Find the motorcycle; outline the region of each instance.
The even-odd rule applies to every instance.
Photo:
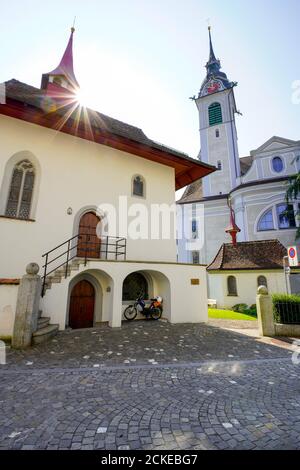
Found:
[[[124,315],[127,320],[131,321],[135,319],[138,313],[143,314],[148,320],[150,317],[154,320],[158,320],[161,318],[163,310],[162,304],[164,300],[159,296],[151,300],[150,307],[146,307],[146,303],[142,296],[139,296],[135,303],[127,307],[124,312]]]

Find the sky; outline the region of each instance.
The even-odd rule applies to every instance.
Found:
[[[75,70],[85,104],[103,113],[142,128],[148,137],[196,157],[200,147],[198,117],[196,104],[188,98],[198,93],[205,74],[205,65],[208,59],[208,23],[211,24],[214,50],[230,80],[239,82],[235,90],[237,107],[243,115],[237,117],[240,157],[245,156],[274,135],[300,140],[300,100],[293,100],[293,87],[300,79],[299,41],[300,0],[213,0],[54,0],[47,2],[32,0],[0,1],[0,82],[14,78],[39,88],[42,74],[48,72],[58,65],[67,43],[74,17],[76,16],[76,30],[74,38],[74,54]]]

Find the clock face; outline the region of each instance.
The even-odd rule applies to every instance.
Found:
[[[222,91],[224,88],[224,87],[221,81],[212,79],[206,85],[203,91],[202,96],[203,96],[218,92],[218,91]]]

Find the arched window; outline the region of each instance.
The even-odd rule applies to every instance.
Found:
[[[277,156],[272,159],[272,166],[273,170],[277,173],[279,173],[283,171],[283,167],[284,167],[282,159],[279,157]]]
[[[216,138],[219,138],[220,136],[220,132],[218,128],[216,131]]]
[[[276,206],[277,217],[278,221],[278,228],[281,229],[295,228],[296,226],[295,216],[294,212],[293,205],[292,205],[283,203]]]
[[[234,276],[230,276],[227,278],[227,282],[228,294],[230,296],[237,296],[237,282],[235,277]]]
[[[272,208],[271,208],[263,214],[259,220],[258,225],[258,231],[274,230],[274,226],[273,213]]]
[[[209,117],[209,125],[211,126],[222,123],[222,111],[220,103],[214,103],[210,105],[208,109]]]
[[[123,285],[123,292],[122,297],[123,301],[130,301],[135,300],[141,295],[144,299],[148,299],[149,295],[148,290],[148,283],[146,279],[143,274],[135,272],[129,275],[125,278]]]
[[[258,287],[263,286],[268,287],[267,282],[267,281],[266,277],[261,275],[262,276],[258,276],[257,281],[257,285]]]
[[[28,160],[23,160],[16,164],[13,170],[8,196],[5,214],[6,216],[11,217],[25,219],[29,219],[35,178],[35,172],[32,163]]]
[[[145,187],[144,179],[142,176],[138,175],[133,178],[132,189],[132,194],[135,196],[144,197]]]

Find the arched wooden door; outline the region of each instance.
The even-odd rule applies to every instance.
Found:
[[[101,242],[97,235],[96,230],[97,226],[101,219],[93,212],[88,212],[83,215],[80,220],[79,229],[79,234],[80,236],[78,240],[77,257],[100,258],[101,246]]]
[[[74,329],[82,328],[86,328],[93,327],[94,321],[95,292],[93,285],[89,282],[85,280],[82,280],[75,285],[72,290],[70,299],[69,318],[69,326]]]

